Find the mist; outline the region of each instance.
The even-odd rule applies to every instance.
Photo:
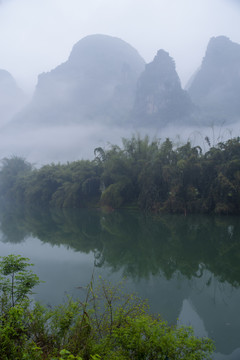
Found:
[[[170,2],[166,0],[137,1],[139,0],[115,2],[108,0],[84,2],[77,0],[45,0],[41,1],[21,0],[2,0],[0,11],[0,47],[1,51],[0,68],[8,70],[14,77],[25,92],[32,93],[37,83],[37,78],[39,74],[50,70],[66,60],[73,45],[80,39],[89,34],[101,33],[119,37],[133,45],[143,57],[147,63],[151,61],[157,50],[162,48],[169,52],[176,62],[179,75],[184,87],[192,74],[200,65],[209,37],[223,35],[230,37],[233,41],[240,42],[239,26],[240,14],[239,2],[226,0],[199,0],[195,1],[187,0],[180,1],[174,0]]]
[[[205,153],[209,148],[205,139],[206,135],[210,140],[211,146],[228,139],[240,135],[240,129],[239,124],[234,124],[230,126],[217,126],[211,125],[203,127],[179,126],[174,125],[165,127],[161,129],[138,128],[130,127],[127,129],[120,127],[96,126],[86,125],[58,126],[39,129],[33,129],[22,132],[14,131],[9,134],[5,132],[0,134],[0,150],[1,158],[8,157],[15,155],[22,157],[37,167],[50,163],[64,163],[84,159],[94,160],[94,148],[101,147],[106,150],[113,145],[122,146],[122,138],[130,138],[134,135],[143,137],[148,135],[150,139],[157,139],[162,143],[167,137],[172,140],[175,147],[183,145],[189,140],[193,146],[200,146]]]
[[[158,50],[163,49],[169,53],[176,65],[176,70],[183,88],[200,67],[210,38],[214,36],[225,35],[235,42],[240,43],[239,27],[240,9],[238,1],[216,0],[200,0],[193,2],[189,0],[169,2],[165,0],[138,1],[115,3],[109,0],[84,3],[74,0],[69,3],[64,0],[37,1],[25,0],[0,0],[0,47],[1,51],[0,68],[9,71],[16,81],[16,87],[23,96],[14,97],[12,88],[5,85],[0,90],[0,150],[1,158],[13,155],[22,156],[38,166],[50,162],[63,162],[81,159],[94,159],[93,149],[100,146],[106,148],[112,144],[121,145],[121,139],[139,133],[142,137],[147,135],[163,140],[169,136],[177,146],[189,140],[195,145],[199,145],[207,150],[205,136],[209,137],[213,145],[228,138],[239,136],[239,116],[234,113],[235,121],[223,119],[215,121],[215,109],[206,120],[201,122],[205,112],[199,121],[168,121],[163,125],[157,116],[153,126],[152,117],[144,123],[133,121],[125,114],[134,104],[135,90],[140,71],[136,74],[130,85],[123,82],[125,78],[118,75],[106,84],[104,79],[95,92],[96,85],[92,79],[86,78],[79,87],[80,81],[85,75],[84,68],[80,74],[76,85],[76,73],[66,65],[66,71],[61,73],[64,64],[68,64],[69,55],[74,45],[86,36],[92,34],[105,34],[122,39],[132,46],[141,58],[140,62],[148,64],[152,62]],[[88,89],[89,94],[93,95],[88,103],[89,113],[73,113],[73,107],[81,112],[83,108],[82,96],[71,108],[71,101],[80,91],[85,95],[84,91],[92,80],[92,85]],[[93,103],[93,97],[104,100],[100,115],[95,116],[96,110]],[[119,115],[119,119],[111,121],[111,112]],[[110,112],[105,111],[110,102],[114,103]],[[67,109],[69,113],[64,119],[61,114]],[[41,79],[47,79],[44,87]],[[120,125],[121,116],[125,121]],[[107,65],[106,73],[111,66]],[[96,64],[99,58],[95,56]],[[25,106],[28,99],[29,104]]]
[[[10,122],[14,115],[16,115],[27,103],[27,97],[21,89],[17,85],[15,81],[11,75],[6,71],[0,69],[0,127]]]

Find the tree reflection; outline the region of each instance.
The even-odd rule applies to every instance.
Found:
[[[80,252],[86,253],[93,252],[95,256],[95,265],[99,267],[108,267],[113,271],[122,270],[124,275],[137,279],[146,278],[152,275],[161,274],[167,279],[171,279],[175,273],[179,273],[189,279],[202,277],[204,270],[208,270],[213,275],[217,277],[220,282],[226,281],[235,287],[240,285],[240,227],[237,217],[191,216],[168,215],[160,216],[147,215],[141,212],[126,210],[104,213],[99,210],[68,209],[16,208],[6,207],[0,211],[0,217],[2,236],[2,240],[15,243],[23,241],[27,237],[31,236],[39,238],[43,242],[53,245],[64,245]],[[211,275],[206,281],[206,286],[211,285]]]

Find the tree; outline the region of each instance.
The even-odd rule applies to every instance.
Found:
[[[11,158],[5,158],[1,160],[0,183],[0,195],[7,197],[11,199],[15,197],[17,184],[19,180],[25,177],[30,173],[32,169],[32,165],[25,160],[24,158],[16,156],[12,156]]]
[[[18,255],[11,255],[13,254],[1,258],[0,267],[0,274],[1,272],[0,280],[1,302],[2,308],[2,312],[18,304],[22,304],[23,301],[27,299],[32,292],[33,287],[34,287],[40,283],[38,276],[31,271],[27,269],[29,266],[33,266],[33,264],[29,263],[29,259]]]
[[[30,316],[30,301],[29,297],[32,293],[32,288],[40,283],[38,276],[28,269],[28,267],[34,264],[29,263],[29,259],[18,255],[11,255],[13,254],[1,258],[0,265],[0,345],[0,358],[4,360],[21,360],[25,358],[25,352],[27,345],[31,348],[36,346],[29,338],[29,332],[28,325]],[[38,359],[34,356],[33,358],[28,356],[27,359]]]

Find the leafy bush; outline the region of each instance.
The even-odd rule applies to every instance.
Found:
[[[26,268],[30,265],[28,259],[20,256],[10,255],[1,259],[1,303],[9,305],[2,308],[0,320],[0,359],[5,360],[95,360],[106,359],[111,360],[116,359],[121,360],[154,360],[158,359],[171,360],[193,360],[210,359],[214,347],[212,341],[206,338],[199,339],[194,336],[191,328],[185,327],[171,327],[158,316],[150,315],[147,311],[147,305],[134,295],[128,295],[123,292],[120,286],[114,287],[100,279],[99,284],[95,287],[92,279],[86,290],[85,301],[74,301],[70,298],[63,304],[52,309],[47,308],[37,303],[31,306],[27,295],[31,293],[32,287],[40,281]],[[29,282],[23,281],[24,277],[31,280]],[[20,281],[14,282],[18,275]]]

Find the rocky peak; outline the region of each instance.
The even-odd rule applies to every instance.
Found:
[[[33,122],[45,124],[66,124],[70,122],[84,123],[85,122],[122,122],[126,117],[133,105],[136,85],[140,73],[144,70],[145,62],[134,48],[124,41],[118,38],[105,35],[89,35],[78,42],[74,46],[68,60],[51,71],[40,75],[32,103],[24,114],[23,119],[29,119]]]
[[[180,80],[175,68],[175,62],[165,50],[159,50],[151,63],[147,64],[144,71],[140,77],[138,83],[134,108],[134,113],[137,119],[150,122],[158,120],[158,123],[163,125],[170,121],[181,120],[179,119],[188,117],[193,110],[193,106],[188,95],[181,87]]]
[[[240,61],[240,48],[239,44],[233,42],[227,37],[223,36],[219,36],[217,37],[212,37],[209,42],[207,47],[206,54],[203,60],[202,65],[203,67],[212,65],[213,66],[223,67],[229,64],[230,61],[237,62],[235,61]]]
[[[169,53],[161,49],[162,50],[159,50],[151,63],[146,65],[146,69],[147,67],[149,72],[151,71],[156,75],[158,75],[158,80],[165,81],[172,81],[176,84],[174,85],[180,86],[180,81],[177,73],[175,69],[175,63],[173,59],[169,55]]]
[[[202,61],[200,69],[196,74],[191,83],[188,89],[191,99],[203,110],[203,117],[207,120],[216,123],[229,123],[240,119],[240,45],[231,41],[230,39],[224,36],[218,36],[210,39],[205,56]]]

